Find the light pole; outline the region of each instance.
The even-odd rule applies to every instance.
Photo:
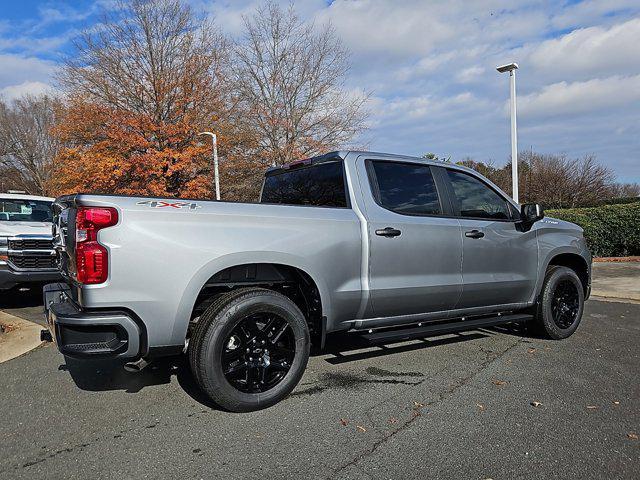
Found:
[[[220,196],[219,173],[218,165],[217,144],[217,137],[215,133],[209,132],[202,132],[198,135],[206,135],[211,136],[212,140],[213,151],[214,171],[214,178],[215,186],[216,200],[220,200]]]
[[[512,170],[512,197],[516,203],[519,203],[518,196],[518,162],[517,139],[516,114],[516,98],[515,75],[515,71],[518,67],[517,63],[511,63],[497,67],[497,71],[501,73],[509,72],[510,78],[510,105],[511,127],[511,148]]]

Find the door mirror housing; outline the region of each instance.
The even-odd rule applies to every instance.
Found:
[[[536,203],[532,203],[530,204],[523,204],[521,207],[521,213],[520,211],[521,218],[521,222],[526,225],[531,225],[537,221],[541,220],[544,216],[544,211],[541,205]]]

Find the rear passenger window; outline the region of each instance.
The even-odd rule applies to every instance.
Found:
[[[384,161],[371,161],[372,168],[375,175],[378,203],[385,208],[401,214],[412,215],[436,215],[442,213],[438,195],[433,177],[429,166],[416,164]]]
[[[452,184],[455,196],[457,200],[461,216],[465,217],[495,219],[510,219],[510,211],[506,200],[487,185],[473,176],[465,173],[448,169],[447,172]]]
[[[279,171],[266,176],[261,197],[261,203],[296,205],[304,205],[326,207],[347,207],[347,200],[342,162],[328,162],[296,169]]]

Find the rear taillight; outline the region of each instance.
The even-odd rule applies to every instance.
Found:
[[[118,220],[117,209],[109,207],[79,207],[76,216],[76,279],[79,283],[88,284],[98,284],[106,281],[108,274],[108,253],[105,247],[97,242],[97,234],[102,229],[115,225]]]

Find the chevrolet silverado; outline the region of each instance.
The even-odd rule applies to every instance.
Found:
[[[457,165],[411,157],[367,152],[350,151],[332,153],[267,170],[258,203],[80,194],[58,198],[54,204],[55,246],[65,281],[45,286],[45,309],[51,333],[60,351],[69,357],[126,359],[139,368],[158,356],[186,353],[198,385],[215,403],[230,411],[250,411],[270,406],[287,396],[301,379],[312,347],[322,349],[329,332],[353,332],[372,344],[392,342],[513,322],[529,322],[551,339],[567,338],[577,329],[590,288],[591,258],[579,226],[545,217],[539,204],[517,205],[508,195],[476,172]]]

